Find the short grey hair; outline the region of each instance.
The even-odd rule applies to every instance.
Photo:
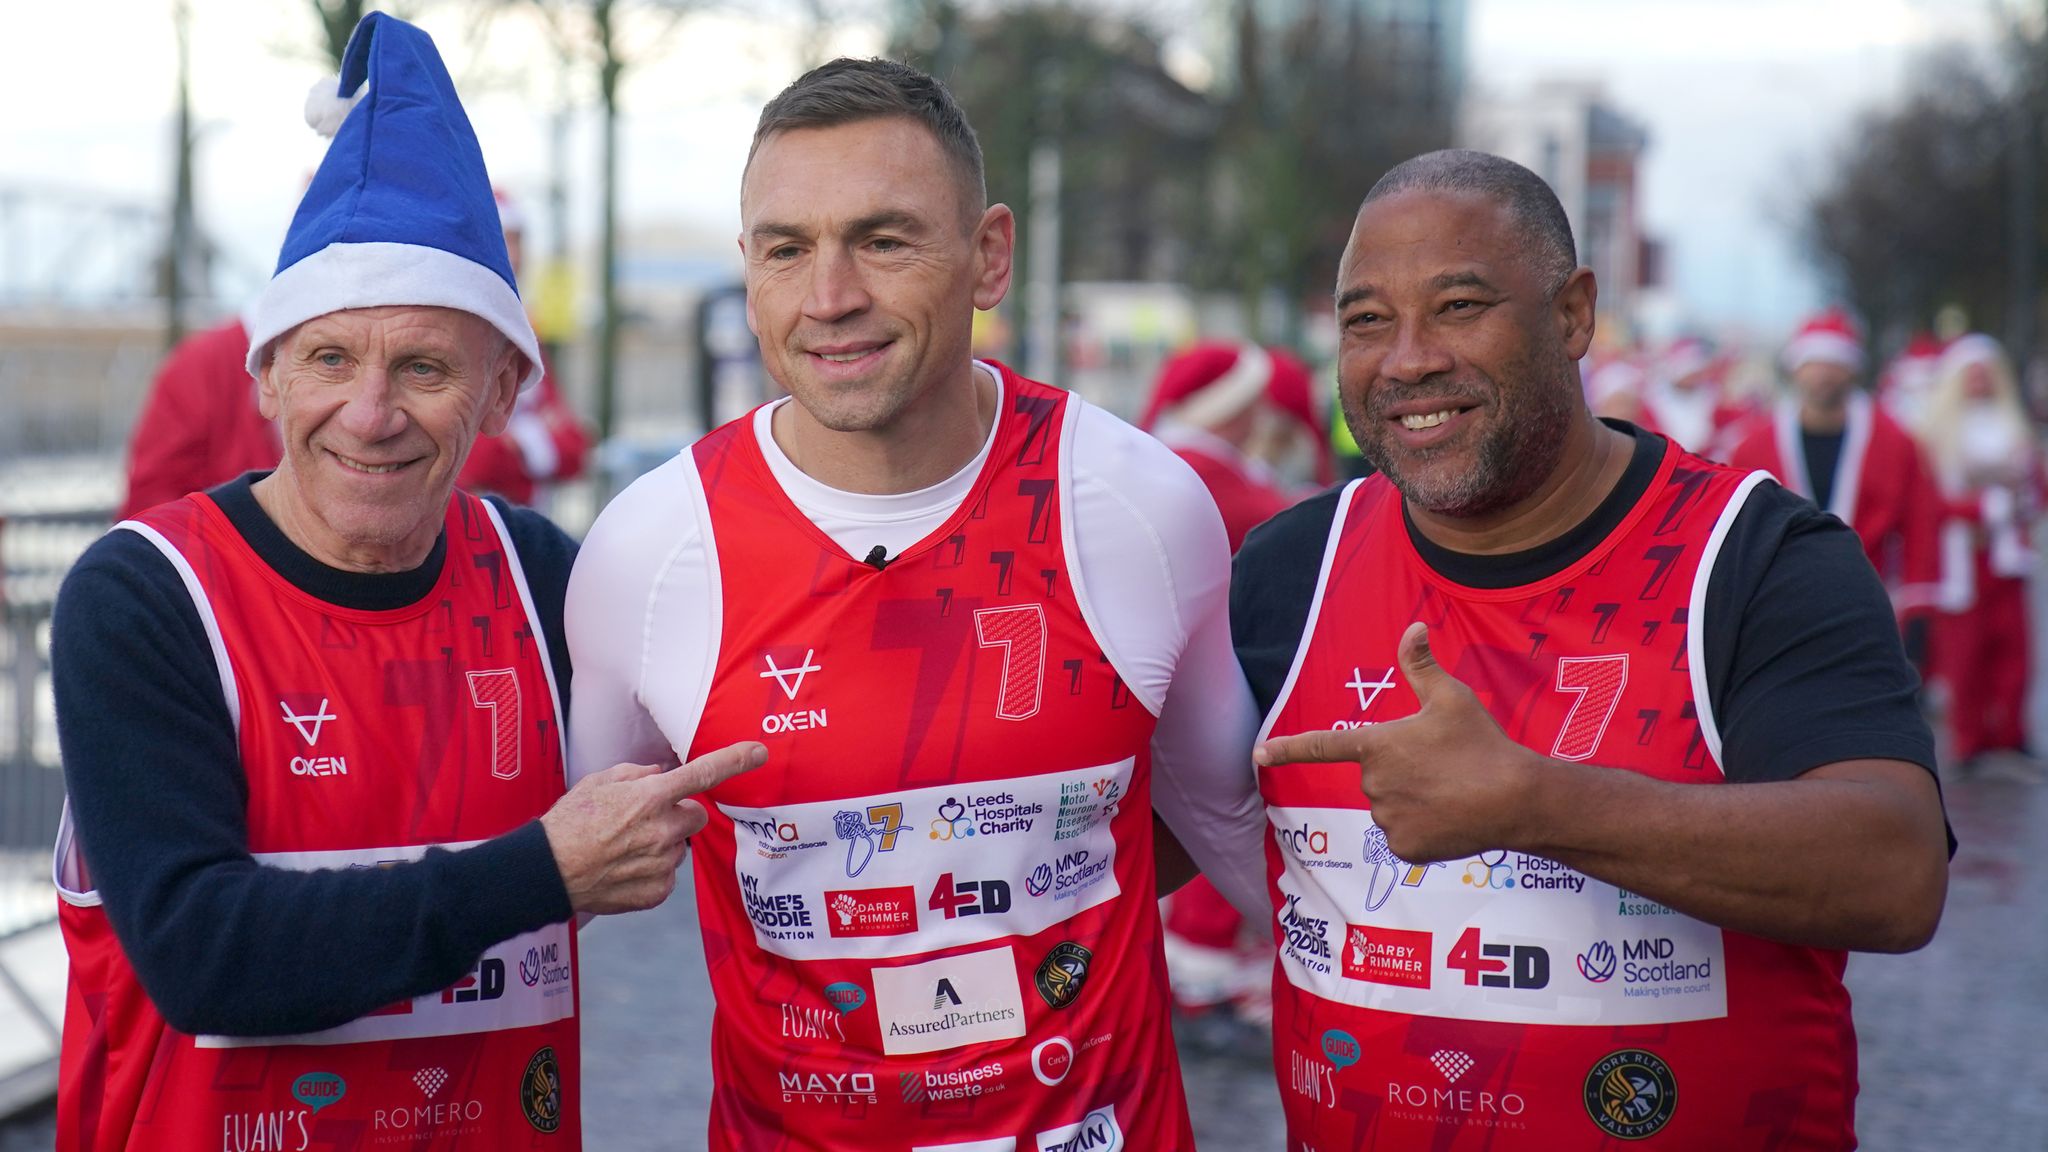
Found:
[[[1570,222],[1556,194],[1544,180],[1528,168],[1499,156],[1471,149],[1446,149],[1418,155],[1390,169],[1369,191],[1360,207],[1406,191],[1476,195],[1505,208],[1547,295],[1554,296],[1579,265]]]

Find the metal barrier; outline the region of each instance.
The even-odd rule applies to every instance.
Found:
[[[51,879],[51,855],[64,793],[49,676],[50,619],[58,585],[77,556],[106,528],[106,515],[68,511],[23,511],[21,501],[10,501],[9,516],[0,523],[0,1119],[48,1100],[55,1090],[65,971],[64,950],[55,925],[57,902]]]

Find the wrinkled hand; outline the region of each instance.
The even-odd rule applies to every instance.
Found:
[[[675,887],[677,869],[685,855],[688,839],[705,826],[708,816],[702,804],[690,798],[766,761],[766,747],[753,741],[719,749],[668,771],[652,765],[622,764],[587,777],[557,801],[541,819],[574,910],[581,914],[604,914],[639,910],[660,905]]]
[[[1419,711],[1402,719],[1349,730],[1317,731],[1266,740],[1254,752],[1261,766],[1302,762],[1359,763],[1362,789],[1371,803],[1373,819],[1385,832],[1389,849],[1403,860],[1417,863],[1450,860],[1514,845],[1516,822],[1526,813],[1529,773],[1541,758],[1507,737],[1467,686],[1442,669],[1430,651],[1426,626],[1417,622],[1404,632],[1398,651],[1399,664],[1419,702]]]

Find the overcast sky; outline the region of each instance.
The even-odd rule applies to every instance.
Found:
[[[1541,78],[1602,80],[1617,107],[1646,125],[1651,137],[1642,189],[1648,226],[1667,241],[1676,291],[1694,324],[1745,327],[1770,340],[1819,299],[1819,289],[1785,224],[1860,110],[1895,99],[1909,55],[1937,39],[1983,36],[1991,0],[1472,0],[1468,78],[1477,93],[1507,96]],[[11,4],[0,66],[0,189],[23,186],[146,200],[169,186],[169,118],[173,85],[169,0],[105,0],[95,4]],[[277,0],[193,0],[194,102],[204,131],[199,184],[202,225],[228,249],[228,290],[249,291],[266,275],[302,180],[318,162],[323,143],[304,127],[300,107],[317,70],[308,5]],[[797,67],[795,34],[727,17],[696,17],[664,40],[657,59],[628,79],[623,206],[630,225],[717,238],[735,232],[738,172],[756,111]],[[525,20],[500,19],[481,45],[468,29],[467,5],[447,4],[422,16],[454,66],[497,180],[525,196],[534,214],[548,174],[547,113],[560,80],[537,29]],[[570,135],[572,171],[596,172],[594,122],[583,116]],[[586,174],[573,187],[572,215],[583,238],[595,230],[596,202]],[[851,28],[833,47],[872,52],[874,33]]]

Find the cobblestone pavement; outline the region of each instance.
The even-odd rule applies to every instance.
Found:
[[[1963,845],[1953,865],[1948,909],[1941,931],[1929,948],[1907,957],[1857,956],[1849,964],[1861,1049],[1860,1135],[1870,1152],[2040,1152],[2048,1143],[2048,1014],[2048,888],[2033,862],[2048,858],[2048,788],[1995,766],[1980,777],[1945,782],[1953,822]],[[695,1152],[705,1147],[709,1005],[692,901],[686,888],[659,911],[597,923],[584,934],[585,1146],[607,1152]],[[1184,1030],[1185,1076],[1199,1136],[1208,1152],[1283,1152],[1278,1100],[1263,1045],[1199,1024]],[[52,1146],[52,1125],[46,1114],[0,1128],[0,1152],[43,1152]]]

